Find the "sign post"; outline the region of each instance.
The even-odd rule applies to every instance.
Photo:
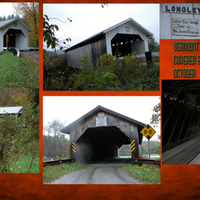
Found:
[[[148,123],[141,131],[141,132],[148,140],[148,147],[149,159],[150,157],[150,141],[149,141],[151,138],[156,132]]]

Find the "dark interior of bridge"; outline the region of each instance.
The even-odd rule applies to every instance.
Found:
[[[131,54],[132,50],[131,45],[131,43],[136,41],[140,41],[142,40],[140,36],[139,35],[127,34],[116,34],[114,38],[111,41],[112,51],[112,55],[114,56],[121,57],[119,56],[124,56],[130,54]]]
[[[85,132],[77,141],[77,152],[79,156],[78,156],[80,160],[78,160],[82,163],[100,160],[117,157],[118,149],[119,148],[124,144],[130,144],[130,138],[125,135],[119,128],[112,126],[114,127],[102,127],[88,128]]]
[[[200,128],[200,80],[179,80],[181,81],[173,80],[163,80],[162,83],[162,151],[164,152],[189,140],[193,138],[198,136]]]
[[[16,35],[24,34],[23,33],[21,30],[17,29],[9,29],[4,35],[4,47],[7,47],[6,40],[6,35],[8,35],[9,36],[8,47],[15,47],[16,41]]]

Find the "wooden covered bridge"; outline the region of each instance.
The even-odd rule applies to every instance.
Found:
[[[94,35],[87,39],[65,50],[65,54],[68,65],[70,67],[80,68],[79,64],[81,64],[80,60],[84,60],[84,55],[88,56],[88,61],[93,67],[96,61],[104,54],[110,54],[114,56],[124,56],[132,53],[133,52],[144,54],[148,54],[149,52],[148,41],[148,37],[153,35],[152,33],[142,26],[137,22],[131,18],[123,21]]]
[[[122,145],[127,144],[132,144],[132,157],[139,157],[139,145],[141,145],[143,136],[140,131],[144,128],[145,124],[115,112],[99,105],[95,108],[66,127],[60,131],[70,135],[70,157],[75,158],[78,164],[84,164],[88,162],[108,159],[118,157],[118,150]]]
[[[196,156],[200,153],[200,97],[200,80],[163,80],[162,83],[162,153],[162,164],[188,164]]]

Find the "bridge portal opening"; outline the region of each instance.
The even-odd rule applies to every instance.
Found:
[[[118,155],[119,158],[131,158],[131,154],[132,156],[131,151],[131,145],[129,144],[125,144],[123,145],[119,148]]]
[[[77,143],[77,149],[76,156],[77,162],[84,164],[84,163],[96,161],[101,161],[107,159],[113,158],[117,158],[118,156],[118,151],[121,146],[125,144],[130,144],[130,138],[125,135],[120,129],[115,126],[110,126],[112,127],[100,127],[88,128],[81,137],[77,140],[76,145]]]
[[[144,42],[140,36],[141,35],[135,34],[116,34],[111,41],[112,51],[112,55],[117,57],[124,56],[125,56],[132,53],[132,52],[136,51],[136,53],[144,53],[145,51],[144,46]]]
[[[18,47],[20,45],[17,43],[22,43],[22,38],[24,41],[25,36],[21,30],[19,29],[9,29],[4,35],[4,47]],[[6,39],[6,35],[8,35],[8,46],[7,45]]]

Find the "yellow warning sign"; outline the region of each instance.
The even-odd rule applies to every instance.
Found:
[[[151,139],[151,138],[156,132],[148,123],[142,130],[141,132],[148,140]]]
[[[10,41],[9,40],[9,35],[6,35],[6,42]]]
[[[72,150],[75,154],[76,152],[76,143],[74,142],[72,142]]]
[[[131,145],[131,152],[135,151],[134,152],[137,150],[136,149],[135,144],[135,140],[132,140]]]

